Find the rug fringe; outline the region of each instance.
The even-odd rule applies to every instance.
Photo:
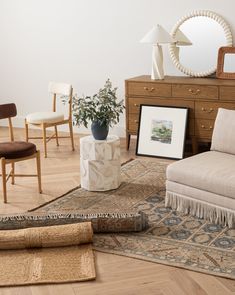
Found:
[[[57,212],[43,213],[29,213],[14,215],[0,215],[0,230],[9,229],[17,229],[29,227],[34,227],[45,226],[45,222],[47,226],[54,225],[74,223],[84,222],[87,221],[91,221],[93,226],[94,232],[112,232],[121,231],[125,232],[132,231],[142,231],[148,227],[148,219],[147,215],[143,212],[139,211],[133,212],[112,212],[114,213],[106,212],[91,213],[83,211],[83,213],[77,212],[55,213]],[[127,226],[121,227],[126,221]],[[110,228],[105,226],[106,224],[110,224]]]
[[[170,207],[174,210],[176,210],[186,214],[190,214],[198,217],[206,219],[213,223],[224,225],[228,225],[229,228],[235,228],[235,212],[231,210],[224,208],[219,207],[202,201],[197,200],[172,192],[166,191],[165,206]]]

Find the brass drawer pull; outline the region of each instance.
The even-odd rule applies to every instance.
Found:
[[[149,89],[148,87],[144,87],[144,90],[151,92],[152,92],[156,89],[154,88],[153,87]]]
[[[203,112],[210,113],[214,112],[214,109],[212,108],[211,107],[208,111],[206,108],[202,107],[201,109]]]
[[[193,95],[197,95],[202,91],[199,89],[194,90],[190,88],[190,89],[187,90]]]
[[[139,123],[139,121],[138,120],[134,120],[135,123]]]
[[[213,126],[211,126],[208,128],[205,127],[205,125],[201,125],[201,128],[207,131],[211,131],[213,128]]]
[[[134,103],[135,108],[136,107],[139,107],[139,104]]]

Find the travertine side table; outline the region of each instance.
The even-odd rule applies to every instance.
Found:
[[[119,187],[120,183],[120,170],[121,166],[120,159],[120,141],[117,136],[111,135],[105,140],[96,140],[91,136],[87,136],[80,139],[80,165],[81,183],[81,187],[87,190],[92,191],[103,191],[115,189]]]

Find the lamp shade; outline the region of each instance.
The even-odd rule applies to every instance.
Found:
[[[187,46],[192,45],[192,43],[181,30],[178,29],[175,35],[176,45],[181,46]]]
[[[158,25],[153,27],[140,41],[142,43],[160,44],[161,43],[172,43],[176,42],[171,36],[162,26],[158,24]]]

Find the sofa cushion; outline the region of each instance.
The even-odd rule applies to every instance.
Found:
[[[15,142],[6,142],[0,143],[0,158],[3,157],[7,159],[14,159],[28,157],[36,153],[36,147],[33,143],[17,141]]]
[[[167,168],[167,180],[168,180],[203,190],[225,196],[235,199],[235,156],[230,154],[213,151],[202,153],[189,158],[184,159],[180,161],[170,164]]]
[[[211,150],[223,152],[233,154],[235,154],[235,111],[233,110],[226,110],[228,109],[219,108],[217,116],[215,122],[214,129],[212,137],[212,141]]]

